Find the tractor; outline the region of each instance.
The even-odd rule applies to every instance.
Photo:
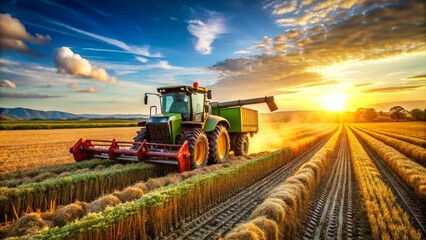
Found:
[[[161,87],[157,89],[158,93],[146,93],[144,97],[144,104],[148,104],[149,95],[158,97],[162,114],[158,114],[157,106],[150,106],[150,118],[137,124],[141,127],[133,142],[123,142],[98,140],[80,139],[70,150],[76,161],[81,161],[96,157],[127,161],[136,161],[179,165],[180,172],[203,167],[207,165],[225,163],[229,161],[230,151],[237,155],[248,155],[249,141],[248,135],[252,136],[258,132],[258,111],[242,107],[244,105],[262,103],[266,103],[272,112],[278,109],[272,96],[226,102],[211,102],[211,91],[203,87],[199,87],[197,81],[191,86],[177,86]]]

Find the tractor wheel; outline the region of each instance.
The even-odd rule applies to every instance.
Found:
[[[244,156],[248,154],[249,144],[249,139],[247,134],[245,133],[238,133],[237,135],[236,133],[235,139],[233,142],[233,146],[234,154],[237,156]]]
[[[209,144],[209,156],[208,163],[211,164],[220,164],[228,162],[229,158],[230,144],[230,139],[227,130],[224,126],[220,125],[218,125],[212,132],[207,133]]]
[[[144,140],[148,140],[149,136],[148,135],[147,129],[142,127],[140,131],[137,131],[137,136],[133,138],[134,142],[143,142]]]
[[[208,156],[209,150],[209,146],[207,137],[205,133],[199,128],[195,128],[185,131],[181,140],[182,145],[184,141],[188,141],[188,148],[190,155],[190,159],[191,169],[195,169],[203,167],[207,165]]]

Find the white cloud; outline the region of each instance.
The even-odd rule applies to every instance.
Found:
[[[149,46],[135,46],[129,45],[121,41],[114,39],[106,37],[89,32],[79,29],[73,27],[68,25],[57,22],[52,21],[52,23],[53,23],[79,33],[90,37],[101,41],[106,43],[117,47],[124,50],[129,53],[137,55],[139,55],[147,57],[155,57],[157,58],[162,57],[161,53],[151,53],[149,49]]]
[[[105,69],[94,66],[86,59],[83,58],[78,54],[73,53],[71,49],[67,47],[62,47],[56,50],[56,56],[54,62],[59,73],[72,75],[79,76],[96,80],[103,82],[115,83],[117,78],[109,76]]]
[[[140,62],[144,63],[148,62],[148,59],[147,59],[143,57],[137,57],[139,56],[135,57],[137,61],[138,60]]]
[[[9,50],[17,51],[22,53],[38,55],[30,49],[28,47],[25,43],[25,41],[34,44],[49,44],[51,39],[49,35],[45,36],[38,34],[33,35],[28,33],[24,25],[17,19],[6,13],[7,14],[0,14],[0,51],[4,51]]]
[[[198,19],[194,19],[189,21],[188,29],[191,34],[198,38],[195,47],[197,51],[204,55],[211,54],[212,50],[211,45],[218,35],[221,34],[226,33],[226,28],[224,23],[224,19],[216,14],[215,15],[211,14],[212,16],[208,20],[204,22]]]
[[[87,93],[95,93],[99,91],[95,88],[93,87],[87,87],[89,88],[81,89],[76,90],[76,92]]]
[[[273,15],[281,15],[285,14],[290,13],[296,10],[297,6],[297,0],[294,0],[290,1],[284,1],[273,5],[274,10],[272,12]]]
[[[2,80],[0,83],[0,88],[16,88],[16,84],[12,82],[9,80]]]

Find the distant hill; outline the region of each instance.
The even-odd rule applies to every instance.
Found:
[[[67,119],[75,119],[82,118],[93,119],[112,118],[129,119],[133,119],[146,118],[146,115],[138,114],[113,114],[109,115],[95,114],[75,114],[66,112],[56,111],[44,111],[25,108],[0,108],[0,119],[9,119],[24,120],[39,119],[44,120]]]

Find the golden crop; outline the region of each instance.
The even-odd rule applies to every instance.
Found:
[[[410,224],[408,215],[401,207],[398,203],[393,193],[388,187],[380,178],[380,173],[359,142],[351,130],[347,126],[346,128],[348,135],[352,163],[363,201],[364,207],[367,213],[374,239],[420,239],[421,235]]]
[[[352,129],[385,161],[387,165],[391,167],[407,184],[409,186],[414,189],[417,195],[422,198],[426,200],[426,168],[415,162],[409,159],[405,156],[393,148],[361,131],[353,128]]]

